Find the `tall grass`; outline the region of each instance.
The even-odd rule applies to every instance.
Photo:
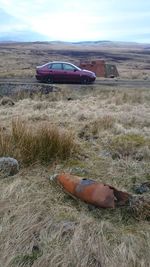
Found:
[[[76,151],[77,147],[72,134],[55,127],[48,123],[41,123],[39,128],[30,127],[27,123],[18,119],[13,121],[12,122],[12,127],[10,135],[7,135],[1,132],[0,137],[0,156],[13,156],[18,158],[22,162],[28,165],[31,163],[38,161],[43,162],[48,162],[54,159],[59,159],[64,160],[72,155]]]
[[[0,156],[11,156],[12,154],[13,147],[12,142],[12,136],[11,136],[0,130]]]

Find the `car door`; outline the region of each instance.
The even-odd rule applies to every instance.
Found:
[[[79,82],[80,78],[80,75],[79,70],[72,65],[68,63],[63,63],[64,77],[64,81],[67,82],[71,82],[69,83],[75,82]]]
[[[56,62],[52,63],[50,68],[49,70],[49,74],[53,77],[53,81],[56,82],[63,82],[64,80],[64,71],[62,67],[62,63],[60,62],[54,63]]]

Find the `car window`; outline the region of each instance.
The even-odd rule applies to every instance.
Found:
[[[51,64],[49,64],[48,67],[48,69],[51,69]]]
[[[73,71],[75,70],[75,67],[69,64],[65,64],[67,63],[63,64],[63,68],[64,70]]]
[[[62,70],[62,64],[60,63],[54,63],[51,65],[51,69],[60,70]]]

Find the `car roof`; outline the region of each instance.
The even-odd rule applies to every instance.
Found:
[[[51,62],[46,63],[48,64],[57,63],[62,63],[75,65],[73,63],[62,61],[53,61]]]

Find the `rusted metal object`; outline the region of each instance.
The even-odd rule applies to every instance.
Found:
[[[105,77],[107,78],[118,77],[119,75],[116,65],[112,64],[107,64],[104,60],[100,59],[98,60],[94,60],[92,61],[88,60],[80,61],[80,63],[79,67],[83,69],[86,69],[92,71],[96,74],[97,77]]]
[[[86,61],[81,61],[79,67],[83,69],[86,69],[92,71],[96,74],[97,77],[105,77],[105,61],[103,60],[95,60],[91,61],[85,60]]]
[[[106,208],[114,208],[119,205],[126,205],[129,201],[130,195],[129,193],[120,191],[113,187],[109,185],[105,184],[89,179],[83,178],[66,173],[63,173],[56,175],[55,178],[58,184],[60,184],[66,192],[79,199],[85,202],[93,205],[97,207]]]

